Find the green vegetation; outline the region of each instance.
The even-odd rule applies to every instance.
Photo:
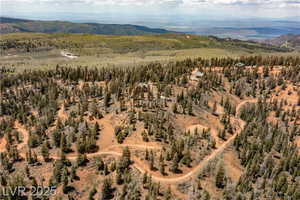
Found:
[[[166,34],[158,35],[136,36],[117,36],[101,35],[79,34],[52,34],[30,33],[16,33],[14,34],[3,34],[1,38],[0,48],[3,52],[11,50],[14,50],[22,52],[37,52],[42,50],[57,49],[66,49],[71,50],[81,55],[97,55],[109,52],[110,53],[124,53],[140,51],[161,50],[175,50],[182,49],[205,48],[214,48],[238,50],[243,50],[249,52],[274,52],[278,51],[282,52],[287,50],[280,48],[252,42],[248,42],[236,40],[220,39],[214,37],[179,34]]]
[[[181,61],[187,58],[196,58],[200,56],[204,58],[223,57],[227,57],[236,58],[241,56],[256,55],[293,55],[296,53],[290,52],[282,52],[287,50],[285,49],[256,43],[234,40],[230,40],[220,39],[213,37],[178,34],[146,35],[142,36],[123,36],[80,34],[58,34],[30,33],[15,33],[11,34],[5,34],[1,35],[0,46],[0,62],[2,67],[13,67],[18,72],[28,69],[53,69],[58,64],[64,66],[86,66],[90,67],[133,66],[137,66],[147,64],[154,62],[167,63],[171,61]],[[61,55],[61,50],[65,50],[80,56],[76,59],[69,59]]]
[[[171,31],[169,31],[162,29],[154,29],[143,26],[131,25],[109,24],[87,23],[75,23],[63,21],[40,21],[17,19],[0,17],[0,22],[3,26],[0,26],[0,33],[28,32],[49,33],[78,33],[95,34],[118,35],[137,35],[156,34],[167,33]]]

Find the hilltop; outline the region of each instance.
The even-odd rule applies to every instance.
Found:
[[[140,26],[128,24],[123,25],[119,24],[109,24],[87,23],[75,23],[64,21],[43,21],[37,20],[17,19],[4,17],[0,17],[0,33],[4,34],[7,33],[28,32],[49,33],[78,33],[95,34],[118,35],[142,35],[153,34],[170,33],[170,31],[163,29],[159,29],[151,28],[144,26]]]

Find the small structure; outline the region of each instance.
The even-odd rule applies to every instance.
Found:
[[[200,78],[204,76],[204,73],[202,72],[196,72],[195,75],[196,78]]]
[[[193,81],[200,81],[198,80],[204,76],[204,73],[199,71],[195,72],[192,72],[194,73],[190,76],[190,80]]]
[[[68,58],[73,59],[80,57],[77,55],[75,55],[71,53],[65,51],[61,51],[61,55]]]
[[[139,83],[138,86],[143,87],[148,87],[148,84],[146,83]]]
[[[234,66],[239,67],[245,67],[245,64],[241,62],[238,63]]]
[[[170,101],[168,102],[172,101],[172,99],[164,96],[160,96],[160,99],[163,100]]]

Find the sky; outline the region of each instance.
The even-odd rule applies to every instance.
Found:
[[[185,23],[183,22],[203,19],[204,20],[221,20],[261,18],[262,19],[300,19],[300,0],[0,0],[0,16],[14,17],[34,19],[55,20],[65,20],[91,22],[120,23],[141,23],[143,22],[151,24],[156,22],[172,24]]]

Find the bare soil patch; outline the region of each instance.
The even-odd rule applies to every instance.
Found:
[[[7,143],[4,137],[0,139],[0,152],[5,152],[6,150],[6,145]]]
[[[238,182],[239,179],[243,172],[243,168],[240,163],[237,153],[232,149],[231,148],[227,150],[229,151],[225,151],[223,159],[224,165],[225,163],[225,168],[227,176],[235,183]]]

